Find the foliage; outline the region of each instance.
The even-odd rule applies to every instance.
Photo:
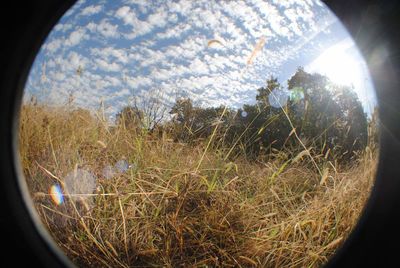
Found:
[[[176,140],[190,143],[200,138],[209,138],[214,128],[218,124],[218,131],[222,136],[217,136],[216,140],[224,140],[223,144],[228,148],[234,147],[234,156],[243,153],[249,157],[256,157],[261,153],[267,155],[273,150],[282,150],[286,149],[293,152],[293,148],[299,148],[299,142],[314,150],[315,154],[329,155],[338,159],[349,159],[366,146],[368,137],[368,120],[361,103],[352,89],[347,86],[337,86],[326,77],[319,74],[309,74],[300,67],[297,71],[288,81],[289,94],[287,103],[282,107],[277,108],[270,105],[268,99],[272,91],[283,90],[277,78],[271,76],[266,82],[266,86],[257,89],[256,103],[252,105],[247,104],[237,111],[223,107],[209,107],[205,108],[194,106],[190,99],[177,99],[170,112],[173,116],[173,126]]]
[[[161,92],[156,90],[151,90],[147,93],[148,97],[140,98],[136,96],[131,98],[131,104],[125,107],[117,114],[116,119],[116,125],[122,125],[130,129],[143,130],[152,132],[160,127],[161,123],[166,115],[166,110],[165,106],[161,102],[163,96]]]
[[[139,129],[143,127],[144,127],[144,115],[143,111],[136,107],[126,106],[117,114],[116,118],[116,122],[118,125],[122,125],[126,128],[131,129]]]

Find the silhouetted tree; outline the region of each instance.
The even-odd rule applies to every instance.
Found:
[[[329,149],[338,156],[345,157],[351,157],[354,151],[358,151],[365,147],[367,140],[367,117],[365,114],[361,103],[353,89],[348,86],[338,86],[333,83],[326,77],[319,74],[310,74],[305,72],[303,68],[298,68],[297,72],[289,79],[288,84],[289,90],[302,90],[304,97],[299,101],[290,100],[290,113],[298,134],[307,138],[316,149],[319,149],[321,153],[326,153]]]
[[[279,89],[281,86],[278,81],[278,79],[272,76],[266,81],[266,87],[262,87],[258,89],[257,90],[256,101],[257,99],[258,104],[264,107],[269,105],[268,102],[268,97],[270,93],[274,90]]]
[[[173,115],[172,124],[175,140],[192,143],[200,139],[209,138],[214,132],[213,139],[216,145],[228,147],[228,154],[232,157],[242,153],[249,157],[256,157],[261,154],[267,154],[273,150],[286,150],[293,153],[297,150],[303,150],[303,144],[312,149],[318,154],[325,154],[329,152],[334,156],[348,159],[357,151],[361,150],[367,145],[368,131],[368,122],[361,103],[351,87],[334,85],[325,75],[307,73],[303,68],[299,67],[296,72],[288,81],[288,91],[287,102],[283,102],[281,107],[271,106],[269,99],[271,92],[280,92],[285,96],[284,90],[276,77],[271,76],[266,82],[266,87],[257,88],[256,103],[252,105],[247,104],[237,110],[223,106],[217,107],[204,107],[195,106],[189,98],[177,99],[169,113]],[[298,138],[302,143],[301,147]]]

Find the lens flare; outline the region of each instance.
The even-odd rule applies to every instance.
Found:
[[[299,87],[294,87],[294,88],[290,90],[289,97],[290,100],[294,102],[297,102],[303,99],[304,99],[304,92],[303,88]]]
[[[63,203],[64,199],[61,187],[57,184],[56,185],[52,185],[49,192],[52,200],[56,205],[61,205]]]
[[[104,167],[102,171],[102,174],[105,179],[110,179],[116,175],[116,171],[113,166],[108,165]]]
[[[67,174],[64,180],[64,188],[67,194],[71,195],[71,199],[75,201],[83,199],[87,200],[90,199],[90,195],[95,191],[96,187],[96,183],[97,177],[91,172],[87,170],[79,168],[76,169]]]
[[[122,159],[122,160],[117,161],[114,167],[117,171],[121,173],[125,173],[129,168],[129,165],[127,161]]]
[[[275,89],[269,94],[268,98],[270,105],[275,108],[280,108],[286,105],[289,95],[290,94],[288,90],[284,89]]]

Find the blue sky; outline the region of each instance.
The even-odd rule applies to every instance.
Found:
[[[376,103],[373,90],[365,63],[347,32],[333,14],[320,2],[315,0],[237,1],[212,1],[208,0],[190,1],[152,1],[132,0],[114,1],[79,1],[64,15],[45,41],[34,63],[26,86],[25,100],[34,95],[40,100],[52,105],[66,104],[71,93],[74,98],[73,105],[97,110],[102,100],[108,116],[113,117],[120,109],[136,100],[143,100],[153,97],[168,107],[179,97],[189,97],[200,105],[207,106],[229,105],[238,108],[244,104],[254,102],[257,88],[265,85],[265,81],[272,75],[277,76],[283,87],[299,66],[304,66],[307,71],[325,74],[337,83],[353,85],[367,112]],[[255,52],[255,47],[262,43],[260,50]]]

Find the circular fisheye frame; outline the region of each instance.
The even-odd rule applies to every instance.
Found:
[[[26,184],[39,218],[54,240],[70,259],[83,266],[202,266],[318,266],[325,263],[350,233],[368,197],[373,183],[378,155],[377,124],[377,103],[366,64],[349,34],[328,8],[319,1],[285,3],[196,1],[123,3],[116,2],[100,4],[78,1],[61,19],[50,33],[37,55],[26,83],[19,119],[19,151]],[[129,170],[130,162],[138,167]]]
[[[152,2],[99,2],[79,1],[72,5],[34,9],[32,14],[42,14],[42,20],[29,26],[38,43],[32,46],[27,42],[11,51],[26,50],[9,69],[11,76],[22,78],[20,95],[5,95],[17,99],[16,117],[12,116],[13,144],[3,153],[2,172],[12,179],[5,182],[5,206],[18,224],[13,230],[23,230],[24,234],[17,234],[34,250],[29,254],[39,257],[45,266],[109,267],[200,266],[278,267],[357,266],[367,263],[390,267],[390,251],[363,258],[364,254],[374,252],[375,241],[382,241],[379,219],[385,224],[398,201],[396,184],[385,178],[399,173],[389,158],[398,150],[392,113],[396,94],[391,89],[397,78],[386,71],[392,45],[376,38],[383,24],[377,20],[385,14],[391,19],[395,5],[367,6],[351,16],[331,4],[355,38],[357,45],[340,21],[325,4],[319,1],[182,1]],[[11,169],[10,161],[16,161],[16,174]],[[17,65],[23,66],[21,74],[14,73]],[[393,220],[387,227],[396,227]],[[11,89],[16,85],[3,83]]]

